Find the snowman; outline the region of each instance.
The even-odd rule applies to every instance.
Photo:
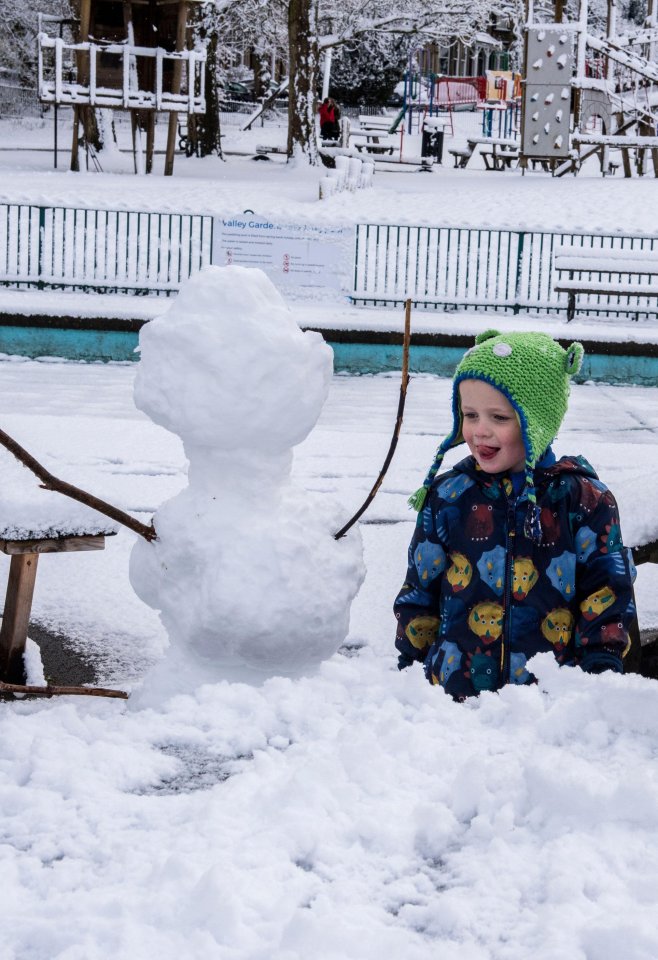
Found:
[[[158,612],[170,640],[167,655],[143,685],[160,696],[220,678],[256,682],[274,675],[295,676],[308,672],[334,654],[348,633],[350,606],[364,578],[363,549],[359,530],[336,542],[332,536],[344,520],[344,512],[328,497],[306,491],[291,481],[292,449],[313,429],[328,394],[332,373],[332,352],[318,333],[301,331],[276,288],[261,270],[236,266],[208,267],[187,281],[168,312],[144,327],[140,335],[141,357],[135,383],[135,404],[156,423],[181,436],[189,466],[187,488],[159,508],[154,518],[157,541],[137,541],[130,557],[130,579],[136,594]]]

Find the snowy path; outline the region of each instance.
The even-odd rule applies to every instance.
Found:
[[[155,709],[141,709],[138,693],[128,704],[63,701],[2,704],[0,716],[3,817],[0,844],[2,960],[140,960],[157,954],[163,960],[398,960],[565,960],[653,960],[658,953],[655,837],[658,826],[658,684],[638,677],[592,677],[556,668],[549,657],[539,661],[540,688],[510,689],[459,707],[429,687],[418,670],[399,675],[394,666],[390,604],[404,570],[411,525],[404,498],[418,483],[447,424],[448,383],[421,376],[411,383],[403,438],[390,473],[364,525],[368,576],[354,608],[349,646],[306,680],[271,679],[259,688],[219,683]],[[2,362],[3,428],[62,476],[145,517],[186,482],[180,442],[141,416],[131,404],[133,365]],[[101,676],[126,684],[137,679],[165,642],[156,617],[133,596],[126,567],[133,536],[123,531],[102,554],[45,558],[39,573],[34,616],[71,634],[101,662]],[[588,385],[576,388],[558,451],[584,452],[620,499],[626,540],[658,532],[655,486],[658,415],[655,390]],[[370,487],[387,450],[397,405],[398,377],[337,378],[319,424],[297,453],[295,473],[305,485],[338,493],[348,518]],[[643,567],[637,592],[642,626],[658,626],[658,576]]]

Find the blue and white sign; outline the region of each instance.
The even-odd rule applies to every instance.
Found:
[[[343,290],[349,285],[353,244],[353,228],[284,222],[248,213],[227,217],[215,217],[213,234],[212,263],[219,265],[234,264],[261,268],[279,288],[288,292],[316,291],[320,289]]]

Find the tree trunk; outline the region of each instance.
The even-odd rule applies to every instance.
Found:
[[[318,77],[317,17],[316,0],[289,0],[288,12],[289,67],[288,141],[287,148],[288,158],[304,157],[309,164],[317,165],[319,161],[316,127],[316,92]]]
[[[201,156],[216,154],[222,158],[220,116],[220,107],[217,72],[218,33],[213,31],[208,35],[205,85],[206,101],[206,110],[203,118],[198,117],[196,121],[203,120],[197,127],[200,131],[199,139]]]

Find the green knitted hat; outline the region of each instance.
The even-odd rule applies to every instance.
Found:
[[[482,380],[502,392],[514,408],[519,418],[526,455],[526,490],[530,506],[526,523],[526,535],[541,542],[541,531],[534,484],[534,468],[557,434],[567,409],[570,378],[579,371],[585,351],[580,343],[572,343],[566,351],[547,334],[527,332],[502,334],[495,330],[489,330],[476,336],[475,346],[468,350],[457,367],[453,382],[453,429],[438,448],[435,458],[422,487],[409,500],[409,504],[418,511],[422,509],[428,491],[438,471],[447,450],[463,442],[461,413],[458,388],[463,379]]]

